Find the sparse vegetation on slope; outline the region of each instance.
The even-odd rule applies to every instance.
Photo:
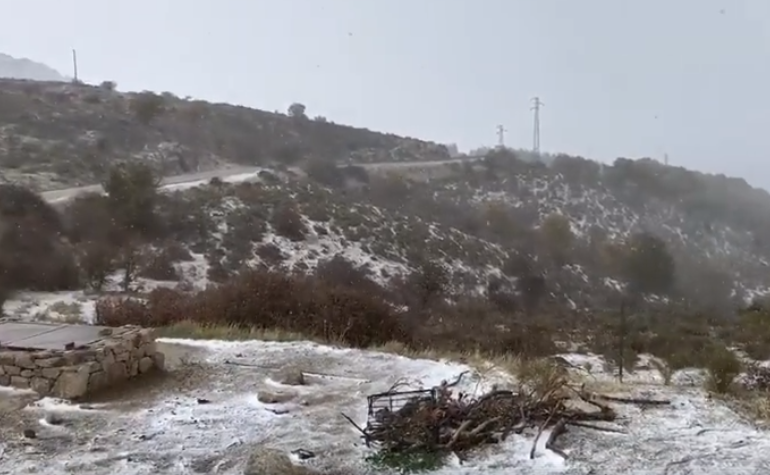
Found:
[[[312,120],[297,111],[299,105],[292,105],[285,114],[177,97],[170,93],[157,94],[152,92],[122,93],[109,80],[98,87],[81,84],[0,79],[0,169],[7,180],[22,181],[43,190],[100,182],[112,165],[129,161],[142,161],[153,165],[164,175],[180,174],[216,168],[226,163],[249,165],[281,164],[290,165],[312,160],[331,162],[370,162],[431,160],[449,158],[445,146],[338,124],[323,120]]]
[[[748,309],[745,301],[768,290],[768,196],[739,180],[708,176],[647,161],[618,160],[611,166],[560,155],[549,164],[525,159],[507,150],[492,150],[485,160],[423,169],[379,170],[341,163],[445,158],[445,147],[309,119],[303,105],[294,103],[285,115],[179,99],[169,94],[120,94],[113,84],[90,86],[12,81],[0,84],[1,120],[7,123],[0,161],[9,180],[31,172],[67,183],[101,181],[106,194],[83,194],[64,206],[61,216],[27,189],[11,186],[0,188],[1,291],[87,288],[93,292],[118,291],[97,304],[97,322],[110,325],[131,324],[166,327],[237,328],[246,331],[299,333],[352,346],[400,345],[414,352],[428,351],[545,356],[568,344],[580,344],[617,367],[632,371],[642,354],[654,355],[663,374],[693,366],[708,369],[710,386],[719,393],[732,391],[744,365],[727,357],[733,346],[760,360],[770,355],[770,312],[759,299]],[[159,189],[160,175],[207,168],[223,162],[268,165],[253,181],[240,183],[212,180],[210,184],[173,191]],[[65,117],[55,121],[28,116],[33,107]],[[301,165],[303,173],[287,172],[289,164]]]

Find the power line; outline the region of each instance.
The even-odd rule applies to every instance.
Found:
[[[540,101],[539,97],[534,97],[532,100],[533,105],[531,108],[534,112],[533,144],[533,152],[539,155],[540,151],[540,107],[546,105]]]

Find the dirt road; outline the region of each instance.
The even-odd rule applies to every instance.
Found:
[[[259,171],[260,167],[232,166],[209,171],[166,177],[162,182],[162,186],[185,184],[210,179],[215,177],[223,179],[233,176],[242,174],[255,173]],[[469,157],[448,160],[415,162],[392,162],[360,164],[364,169],[393,169],[416,168],[435,167],[453,163],[458,163],[470,161],[477,161],[481,157]],[[65,201],[83,193],[103,191],[100,184],[57,190],[46,191],[41,194],[46,201],[53,203]]]

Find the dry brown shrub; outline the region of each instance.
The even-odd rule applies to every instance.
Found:
[[[419,345],[449,351],[478,351],[489,354],[512,354],[529,357],[549,356],[557,352],[553,337],[555,332],[548,324],[524,319],[516,320],[509,314],[501,313],[490,303],[482,299],[466,299],[453,306],[447,306],[432,311],[434,315],[428,325],[419,325],[414,330]]]
[[[136,324],[146,326],[163,326],[187,320],[204,325],[230,325],[247,328],[275,329],[304,334],[357,347],[363,347],[395,341],[410,343],[410,336],[400,321],[399,317],[385,301],[366,292],[324,283],[310,277],[278,273],[262,269],[254,269],[242,273],[221,286],[207,289],[191,296],[167,289],[153,291],[147,303],[129,299],[113,299],[100,301],[97,305],[97,323],[106,325]]]
[[[308,231],[297,208],[290,204],[283,204],[276,207],[273,211],[271,218],[271,223],[277,234],[293,241],[303,241]]]
[[[139,272],[140,276],[150,279],[164,281],[177,281],[181,278],[177,270],[174,265],[173,255],[165,249],[157,251],[149,251],[143,260],[142,267]]]
[[[285,257],[279,247],[272,243],[267,243],[258,246],[255,250],[256,255],[262,260],[262,262],[268,266],[278,266],[284,261]]]

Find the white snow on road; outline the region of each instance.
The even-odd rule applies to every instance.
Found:
[[[115,403],[96,405],[81,411],[62,411],[48,398],[27,409],[34,421],[46,420],[44,415],[59,411],[65,423],[59,426],[38,423],[36,441],[24,441],[9,429],[0,436],[0,473],[60,475],[75,473],[82,475],[132,475],[205,473],[231,475],[241,474],[248,454],[259,445],[290,451],[302,448],[315,452],[317,457],[304,462],[318,469],[347,468],[354,474],[372,473],[364,460],[367,453],[356,430],[339,415],[343,411],[361,425],[366,421],[366,395],[387,390],[397,380],[407,377],[414,387],[428,387],[454,378],[463,371],[472,371],[459,388],[476,394],[487,391],[493,383],[506,384],[512,379],[504,375],[480,374],[461,364],[411,359],[383,353],[341,349],[304,342],[283,343],[254,341],[238,342],[163,340],[164,344],[195,346],[201,375],[191,384],[155,394],[148,390]],[[664,386],[644,383],[627,386],[636,395],[672,399],[671,407],[642,409],[625,404],[616,407],[622,419],[613,424],[622,434],[573,428],[559,440],[570,457],[566,460],[540,446],[534,460],[529,459],[533,434],[514,435],[502,444],[484,448],[461,466],[456,460],[434,473],[438,475],[484,474],[492,475],[601,474],[733,475],[770,473],[770,436],[743,422],[736,414],[708,398],[700,389]],[[283,386],[275,372],[289,367],[303,370],[308,378],[306,386]],[[296,396],[284,404],[263,404],[257,399],[260,392],[287,391]]]

